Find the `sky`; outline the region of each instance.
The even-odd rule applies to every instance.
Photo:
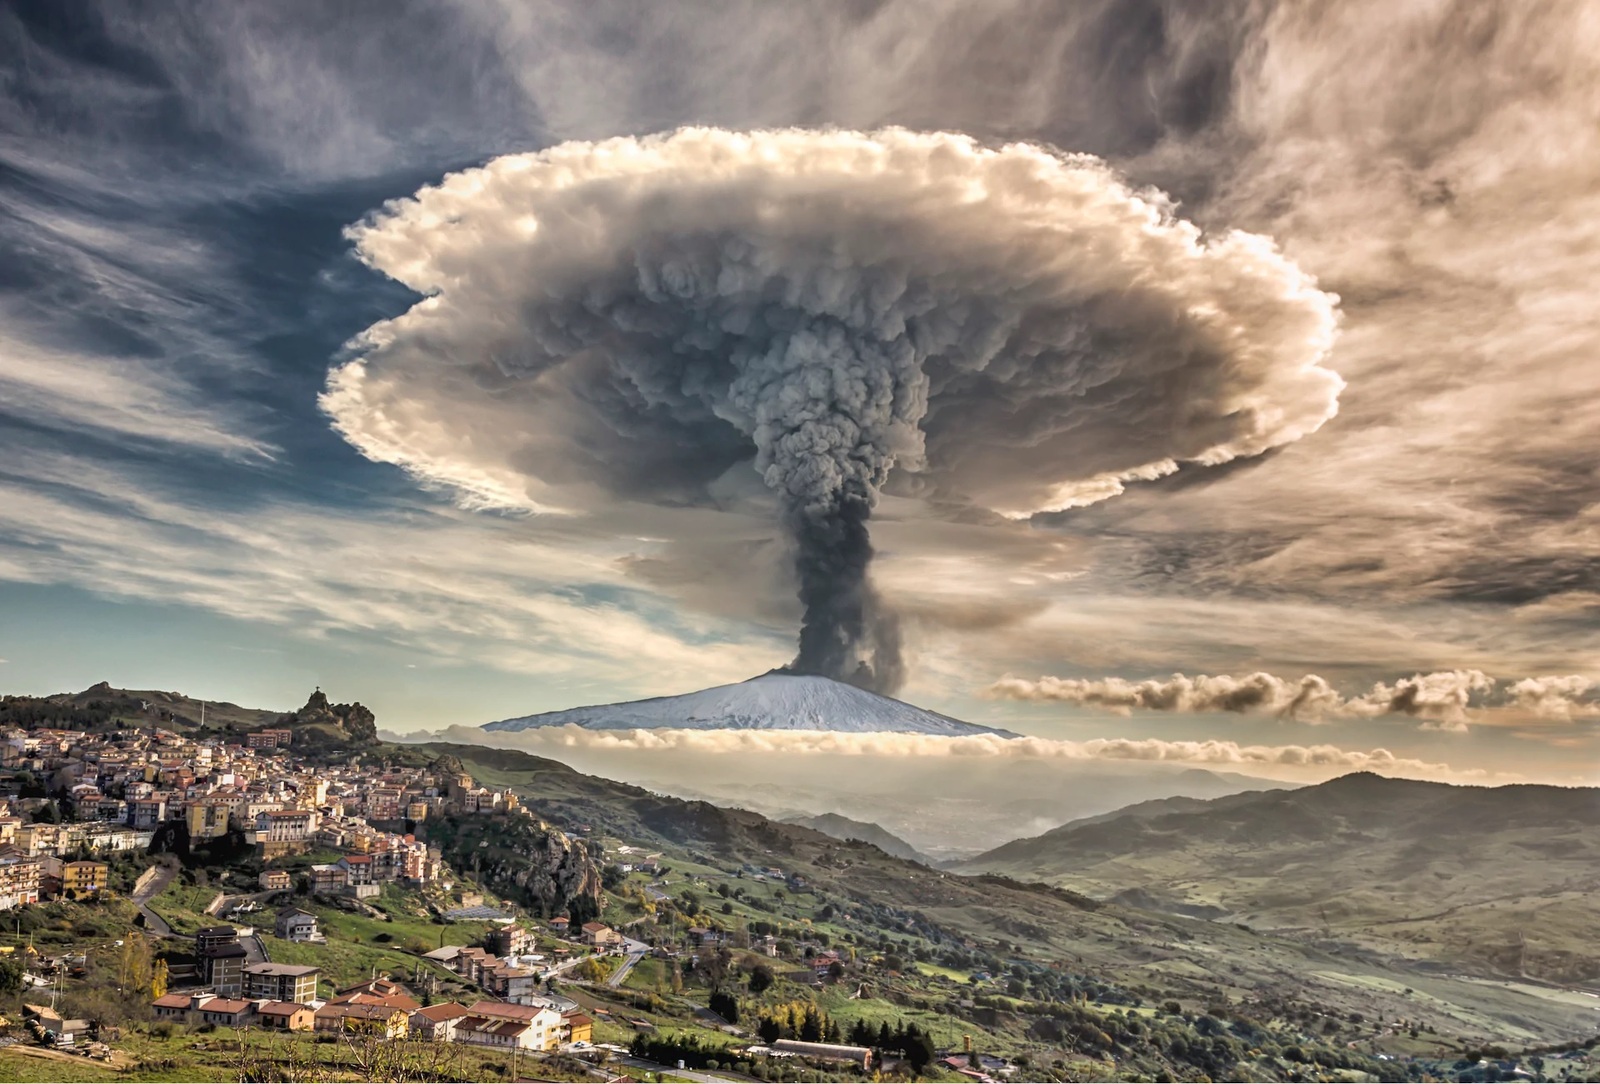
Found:
[[[732,231],[744,196],[782,207],[792,249],[872,271],[893,257],[942,282],[937,312],[978,297],[1003,319],[1036,317],[1039,295],[1135,298],[1148,308],[1089,312],[1073,372],[1120,390],[1090,424],[1070,399],[1042,399],[1035,432],[960,381],[935,386],[887,437],[871,520],[873,605],[894,616],[905,700],[1048,739],[1211,743],[1270,749],[1385,750],[1445,777],[1600,781],[1600,313],[1600,24],[1583,1],[1119,2],[518,3],[493,1],[56,3],[0,8],[0,690],[37,695],[110,682],[288,709],[314,686],[373,707],[387,730],[430,729],[741,680],[792,660],[800,624],[791,522],[729,393],[626,446],[614,441],[633,422],[576,379],[542,400],[518,361],[590,286],[585,255],[646,252],[665,213]],[[971,218],[923,177],[934,167],[1000,195],[1025,158],[1050,213]],[[913,148],[865,181],[830,157],[898,140]],[[803,215],[788,178],[814,160],[838,183]],[[650,162],[636,185],[612,183],[617,157]],[[716,153],[760,165],[712,185]],[[537,249],[560,220],[574,225],[553,261]],[[662,143],[684,125],[728,133]]]

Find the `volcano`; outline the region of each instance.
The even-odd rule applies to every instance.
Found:
[[[774,672],[741,682],[678,695],[621,703],[566,709],[488,723],[482,729],[490,731],[515,731],[572,725],[594,730],[671,729],[718,730],[819,731],[843,733],[895,732],[951,737],[987,735],[1014,739],[1018,734],[968,723],[825,677]]]

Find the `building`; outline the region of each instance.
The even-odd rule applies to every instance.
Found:
[[[209,796],[197,800],[189,806],[185,816],[191,843],[201,843],[224,836],[228,831],[233,804],[227,799],[217,796]]]
[[[240,1027],[252,1022],[255,1015],[255,1005],[249,1000],[220,997],[205,999],[197,1009],[201,1022],[218,1026]]]
[[[560,1041],[564,1043],[591,1043],[593,1036],[593,1019],[582,1012],[571,1011],[561,1014]]]
[[[246,748],[253,750],[268,749],[274,749],[292,744],[293,732],[287,729],[267,729],[250,733],[245,736],[246,742]]]
[[[363,885],[373,883],[373,861],[371,855],[361,854],[344,855],[337,864],[343,870],[347,884],[353,886]]]
[[[247,959],[246,949],[239,943],[237,928],[230,926],[201,928],[196,934],[196,954],[202,983],[212,988],[216,994],[226,997],[240,997],[244,992],[244,969]]]
[[[292,888],[292,878],[286,870],[263,870],[258,879],[259,887],[265,891],[273,891],[288,890]]]
[[[456,1024],[454,1041],[475,1045],[501,1049],[544,1050],[538,1036],[528,1022],[510,1019],[467,1015]]]
[[[299,1003],[268,1001],[257,1007],[258,1024],[263,1028],[286,1031],[312,1031],[314,1026],[314,1011],[307,1005]]]
[[[279,912],[275,920],[274,927],[275,936],[283,940],[301,943],[324,942],[325,938],[318,929],[318,919],[314,913],[298,907],[291,907]]]
[[[318,1033],[335,1033],[353,1031],[379,1033],[387,1039],[398,1039],[407,1037],[409,1025],[409,1014],[405,1010],[393,1005],[358,1002],[329,1002],[315,1012],[313,1027]]]
[[[315,1000],[320,967],[267,962],[247,965],[244,970],[246,996],[255,999],[301,1003],[308,1003]]]
[[[70,900],[82,899],[96,895],[105,888],[109,874],[109,866],[105,863],[93,861],[60,862],[60,891],[62,896]]]
[[[153,829],[159,827],[167,818],[168,804],[165,798],[152,797],[134,800],[128,804],[128,822],[134,829]]]
[[[480,983],[491,993],[507,1001],[515,1003],[525,1003],[537,994],[540,987],[538,976],[535,972],[522,968],[502,964],[485,970]]]
[[[468,1010],[463,1006],[453,1003],[444,1003],[421,1008],[412,1013],[409,1019],[410,1033],[413,1037],[425,1040],[443,1042],[456,1041],[456,1024],[468,1015]]]
[[[457,1025],[457,1041],[478,1043],[489,1046],[516,1047],[529,1050],[544,1051],[557,1048],[561,1041],[562,1015],[546,1005],[523,1005],[486,1001],[478,1001],[468,1008],[469,1015]],[[488,1027],[482,1024],[472,1024],[474,1020],[497,1024],[523,1025],[521,1029]],[[470,1034],[475,1028],[478,1033],[477,1039]]]
[[[533,935],[520,925],[514,923],[486,932],[484,939],[484,947],[490,952],[499,956],[521,955],[530,951],[534,944]]]
[[[237,943],[239,938],[239,930],[230,924],[211,927],[205,927],[196,931],[195,938],[196,953],[203,957],[218,948]]]
[[[15,846],[0,846],[0,910],[9,910],[19,906],[39,903],[41,872],[40,860],[28,856]]]
[[[310,875],[310,885],[312,893],[322,893],[326,894],[337,893],[347,885],[346,871],[344,867],[330,864],[326,865],[319,864],[311,866]]]
[[[491,955],[484,949],[473,947],[461,949],[455,956],[452,966],[456,973],[468,982],[479,985],[483,984],[485,973],[499,964],[498,958]]]
[[[421,1003],[411,996],[404,986],[385,978],[377,978],[359,984],[341,989],[329,1000],[333,1003],[356,1003],[381,1004],[401,1009],[409,1013],[422,1007]]]
[[[196,995],[170,993],[154,1000],[151,1005],[154,1016],[158,1019],[173,1019],[182,1020],[187,1018],[191,1009],[197,1007],[197,1002],[208,1000],[215,996],[210,994]]]
[[[871,1069],[872,1050],[864,1047],[780,1039],[771,1044],[774,1051],[825,1061],[850,1062],[864,1070]]]
[[[584,923],[582,930],[582,942],[598,949],[605,949],[621,945],[624,939],[619,933],[602,923],[596,922]]]
[[[307,852],[311,848],[319,822],[319,814],[313,810],[289,809],[274,809],[257,812],[254,822],[257,856],[266,860]]]

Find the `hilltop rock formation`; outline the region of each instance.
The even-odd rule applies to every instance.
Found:
[[[327,696],[319,688],[312,693],[305,705],[297,711],[279,718],[276,725],[295,731],[296,744],[333,747],[364,746],[378,743],[374,712],[357,702],[349,704],[331,704]]]

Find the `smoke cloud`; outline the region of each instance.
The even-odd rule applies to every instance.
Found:
[[[1133,682],[1120,678],[1068,679],[1046,676],[1034,681],[1008,676],[986,688],[985,694],[1000,699],[1059,702],[1104,708],[1125,715],[1137,710],[1195,713],[1226,712],[1268,714],[1311,722],[1396,715],[1418,718],[1439,729],[1462,731],[1488,711],[1512,711],[1554,721],[1600,717],[1600,703],[1589,696],[1596,683],[1580,675],[1525,678],[1508,685],[1500,697],[1492,699],[1497,682],[1479,670],[1463,669],[1414,675],[1391,683],[1377,682],[1366,692],[1346,699],[1323,677],[1310,674],[1292,682],[1261,671],[1243,677],[1174,674],[1171,678]]]
[[[884,493],[1021,517],[1103,501],[1131,482],[1259,454],[1312,433],[1336,413],[1341,378],[1320,365],[1334,339],[1336,303],[1262,237],[1238,232],[1205,238],[1159,192],[1131,190],[1100,161],[1019,143],[992,149],[958,134],[782,130],[740,133],[697,127],[658,137],[564,144],[539,153],[502,157],[395,202],[349,232],[361,260],[425,296],[408,313],[370,328],[331,375],[321,402],[340,433],[365,455],[457,491],[465,503],[572,514],[609,502],[699,506],[769,502],[790,546],[803,616],[795,668],[893,692],[905,675],[895,612],[873,586],[870,521]]]

